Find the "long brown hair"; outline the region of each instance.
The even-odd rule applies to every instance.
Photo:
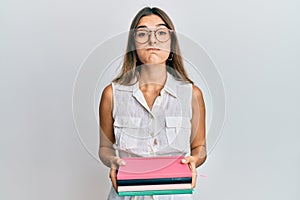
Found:
[[[183,61],[182,59],[178,41],[175,31],[175,28],[170,18],[165,12],[160,9],[155,7],[151,8],[149,7],[145,7],[137,13],[133,20],[131,24],[129,33],[127,46],[126,53],[123,60],[122,70],[120,74],[112,81],[124,85],[130,85],[134,79],[137,73],[137,66],[142,64],[137,55],[136,50],[135,41],[133,35],[138,23],[142,17],[152,15],[156,15],[160,17],[166,24],[167,28],[174,31],[171,35],[171,48],[169,57],[166,62],[167,70],[178,80],[185,81],[190,83],[194,83],[189,79],[184,67]]]

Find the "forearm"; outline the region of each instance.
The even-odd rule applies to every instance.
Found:
[[[111,167],[112,162],[115,157],[116,157],[115,150],[111,147],[106,147],[104,146],[99,148],[99,157],[103,164],[107,166],[107,167]]]
[[[197,167],[201,166],[205,161],[207,157],[206,148],[206,146],[204,145],[200,145],[196,147],[191,150],[191,156],[193,156],[195,160],[196,166]]]

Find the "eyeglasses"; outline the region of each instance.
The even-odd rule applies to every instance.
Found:
[[[137,43],[143,44],[149,41],[151,33],[153,31],[156,38],[159,42],[165,42],[169,40],[172,32],[174,31],[167,28],[159,28],[155,30],[143,29],[137,29],[134,33],[134,38]]]

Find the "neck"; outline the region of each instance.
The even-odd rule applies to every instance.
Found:
[[[140,86],[143,85],[159,85],[163,86],[165,83],[167,74],[166,65],[164,64],[155,64],[151,65],[142,65],[141,68],[139,78]]]

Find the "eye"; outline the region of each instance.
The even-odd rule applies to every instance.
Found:
[[[159,30],[158,33],[159,35],[163,36],[167,34],[167,31],[163,30]]]
[[[138,31],[136,34],[137,37],[144,37],[148,34],[144,31]]]

